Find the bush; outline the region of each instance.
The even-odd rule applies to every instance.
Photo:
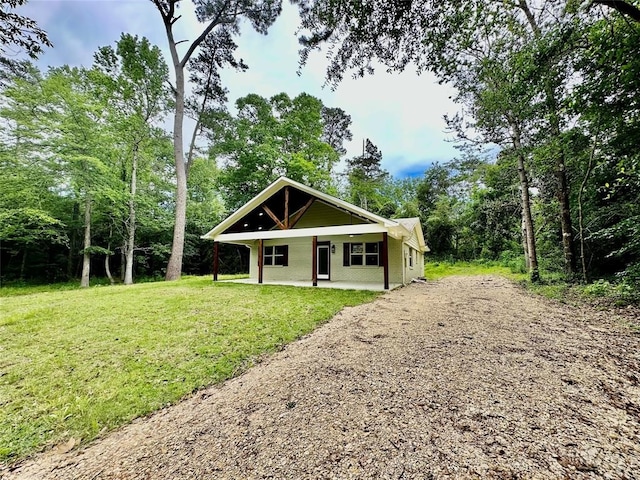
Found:
[[[584,287],[582,291],[585,295],[593,297],[605,297],[614,301],[619,304],[625,304],[634,303],[640,301],[640,289],[638,284],[632,284],[632,279],[624,278],[621,282],[613,282],[603,279],[598,280],[591,284]]]
[[[640,264],[635,264],[629,266],[623,271],[617,275],[622,281],[624,283],[636,290],[640,290]]]
[[[502,251],[499,256],[498,262],[502,265],[509,268],[512,273],[517,274],[526,274],[527,270],[525,261],[523,253],[517,253],[513,251]]]
[[[594,297],[599,297],[612,296],[615,290],[613,285],[607,280],[599,279],[593,283],[584,287],[583,292],[586,295]]]

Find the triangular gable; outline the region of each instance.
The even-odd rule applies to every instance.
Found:
[[[311,203],[320,201],[339,210],[352,214],[368,223],[373,223],[388,228],[401,228],[406,229],[397,222],[377,215],[344,201],[294,181],[286,177],[280,177],[230,216],[202,237],[206,239],[213,239],[217,236],[224,233],[232,233],[247,232],[279,228],[284,227],[276,222],[284,222],[285,187],[288,187],[288,205],[289,221],[295,222],[302,216]]]
[[[412,238],[415,238],[417,243],[418,248],[417,249],[423,252],[429,252],[430,250],[426,243],[424,239],[424,235],[422,229],[420,219],[417,217],[412,217],[410,218],[404,218],[394,219],[408,231],[412,233]]]

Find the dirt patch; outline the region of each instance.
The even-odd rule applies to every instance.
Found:
[[[423,285],[413,285],[384,295],[372,304],[346,309],[329,323],[239,377],[134,423],[77,451],[51,450],[0,474],[5,479],[47,479],[326,478],[640,478],[640,335],[622,327],[623,320],[600,312],[561,305],[531,295],[503,279],[491,277],[454,277]]]

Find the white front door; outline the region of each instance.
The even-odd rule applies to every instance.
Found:
[[[330,246],[327,244],[317,245],[317,278],[323,280],[329,280],[330,268]]]

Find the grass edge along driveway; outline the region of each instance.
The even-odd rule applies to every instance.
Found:
[[[46,447],[63,442],[90,441],[99,435],[179,400],[202,387],[221,382],[242,372],[263,354],[276,351],[286,344],[308,333],[345,307],[372,301],[378,293],[361,291],[249,285],[211,282],[210,277],[190,277],[177,282],[159,282],[134,285],[34,293],[0,298],[0,463],[12,463]]]

